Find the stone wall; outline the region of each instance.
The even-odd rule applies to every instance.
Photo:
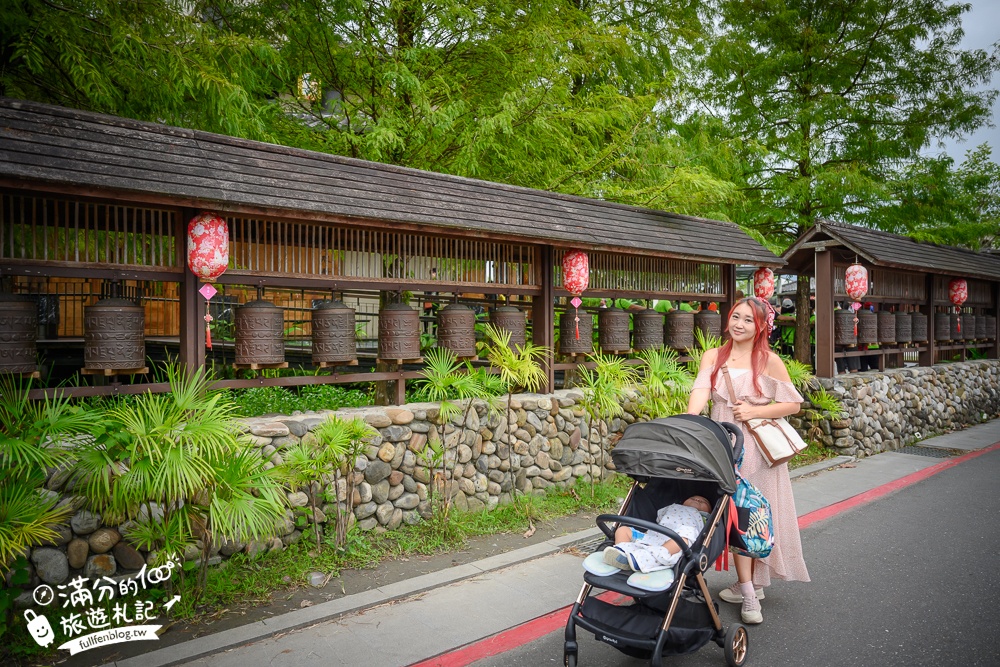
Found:
[[[936,434],[966,427],[998,416],[1000,412],[1000,360],[978,360],[934,365],[930,367],[915,367],[842,375],[829,379],[815,379],[816,383],[841,401],[846,413],[838,420],[823,420],[818,423],[820,443],[846,454],[862,457],[900,448]],[[805,415],[810,406],[806,403],[804,411],[789,420],[804,434],[810,430],[811,422]]]

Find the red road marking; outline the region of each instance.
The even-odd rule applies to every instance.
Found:
[[[565,626],[572,604],[456,650],[410,665],[410,667],[463,667],[479,660],[515,649]],[[974,451],[940,463],[845,500],[801,516],[798,521],[800,529],[804,528],[928,478],[946,469],[1000,448],[1000,441],[986,448]],[[597,597],[616,603],[628,598],[609,591]]]
[[[955,458],[947,460],[901,478],[821,509],[806,514],[798,518],[798,528],[802,529],[820,521],[830,518],[850,509],[872,501],[893,492],[928,478],[946,469],[1000,448],[1000,441],[984,449],[976,450]]]

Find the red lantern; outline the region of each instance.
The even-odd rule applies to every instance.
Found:
[[[203,281],[212,283],[227,269],[229,260],[229,235],[227,223],[222,216],[209,212],[202,212],[190,221],[188,229],[188,264],[191,271]],[[212,318],[208,309],[208,302],[215,289],[207,285],[201,291],[206,300],[206,345],[209,350],[212,346],[211,341],[210,324]]]
[[[845,272],[845,290],[848,297],[855,301],[859,301],[867,295],[868,291],[868,272],[865,267],[857,263],[848,266]]]
[[[571,302],[576,310],[581,303],[579,296],[589,287],[589,257],[585,252],[578,250],[573,250],[564,254],[562,262],[563,276],[563,286],[574,297]],[[575,336],[579,340],[579,318],[577,309],[575,320]]]
[[[563,285],[565,289],[575,296],[581,295],[589,286],[589,260],[588,256],[584,251],[574,250],[565,254],[562,261],[563,275]]]
[[[753,277],[754,295],[759,298],[767,300],[774,294],[775,283],[773,271],[769,268],[765,267],[761,267],[754,272]]]
[[[949,285],[949,298],[952,303],[959,307],[963,305],[967,299],[968,293],[967,281],[964,279],[953,279]]]

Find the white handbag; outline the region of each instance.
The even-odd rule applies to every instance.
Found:
[[[751,419],[743,422],[755,441],[760,452],[767,462],[770,468],[786,462],[805,449],[808,445],[791,425],[783,418],[767,418]],[[732,402],[738,401],[727,366],[723,366],[723,372]]]

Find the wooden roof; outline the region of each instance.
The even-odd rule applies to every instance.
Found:
[[[786,268],[801,273],[813,273],[813,256],[815,248],[827,241],[826,247],[840,255],[842,260],[853,260],[855,256],[872,265],[924,273],[943,274],[972,278],[1000,280],[1000,256],[992,253],[983,253],[961,248],[916,241],[912,238],[857,226],[821,220],[786,250],[783,256],[787,263]]]
[[[50,191],[89,191],[96,196],[141,197],[144,201],[243,212],[359,222],[394,223],[399,226],[429,225],[463,234],[471,233],[570,247],[656,255],[732,264],[741,263],[778,267],[783,261],[751,238],[735,224],[347,158],[339,156],[24,101],[0,98],[0,183],[16,188],[44,182]]]

